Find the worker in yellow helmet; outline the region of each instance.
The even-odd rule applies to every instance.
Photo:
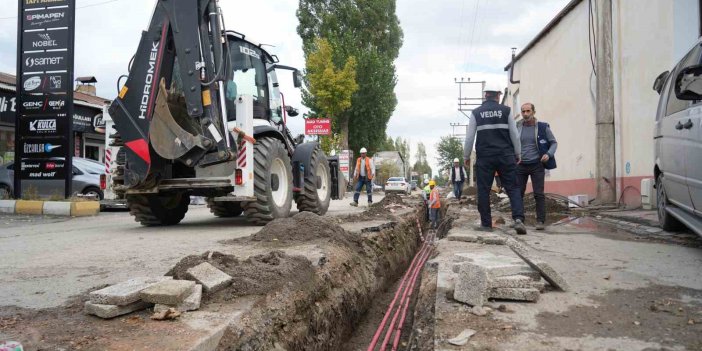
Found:
[[[431,190],[429,198],[429,202],[428,204],[430,212],[430,216],[431,224],[432,229],[437,229],[440,218],[440,207],[441,209],[440,196],[439,191],[435,181],[433,179],[428,183]]]

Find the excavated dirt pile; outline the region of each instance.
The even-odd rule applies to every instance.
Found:
[[[361,238],[345,231],[339,224],[336,219],[329,217],[321,217],[313,213],[307,212],[302,212],[290,218],[278,219],[268,224],[260,231],[251,236],[250,240],[256,242],[278,242],[283,243],[306,242],[317,241],[321,240],[334,244],[339,244],[348,247],[360,247]]]

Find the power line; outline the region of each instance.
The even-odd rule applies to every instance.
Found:
[[[464,53],[464,62],[466,62],[466,66],[468,66],[467,62],[468,58],[468,55],[471,50],[473,43],[476,25],[478,18],[478,16],[480,0],[476,0],[476,5],[474,11],[474,16],[473,21],[470,38],[469,45],[465,48]]]
[[[81,9],[86,8],[99,6],[115,2],[121,0],[109,0],[101,2],[85,5],[76,7],[76,9]],[[0,20],[17,19],[17,16],[11,16],[9,17],[0,17]]]

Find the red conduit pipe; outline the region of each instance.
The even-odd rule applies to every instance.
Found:
[[[421,270],[423,262],[427,259],[431,250],[427,249],[422,252],[422,256],[420,257],[419,264],[415,266],[410,279],[408,287],[405,290],[402,296],[400,304],[394,315],[388,328],[380,350],[381,351],[385,351],[388,343],[391,337],[395,330],[395,325],[402,309],[403,304],[405,304],[405,301],[411,298],[411,294],[412,288],[418,274]],[[424,245],[428,248],[429,248],[429,245]]]
[[[414,257],[409,268],[405,273],[395,294],[393,299],[387,309],[382,320],[371,341],[366,351],[373,351],[375,348],[379,339],[380,335],[384,329],[390,314],[392,311],[401,291],[403,291],[405,284],[408,280],[407,278],[410,276],[416,264],[421,253],[425,250],[426,244],[424,244]]]
[[[409,307],[413,291],[415,287],[417,278],[423,267],[425,262],[429,259],[429,253],[420,261],[419,268],[415,274],[409,286],[409,293],[407,299],[400,304],[401,307],[404,302],[404,306],[399,324],[396,330],[397,330],[392,346],[392,351],[396,351],[400,341],[403,326],[406,318],[406,314]],[[430,250],[427,252],[431,252]]]

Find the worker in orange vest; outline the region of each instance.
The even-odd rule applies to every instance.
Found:
[[[360,151],[360,157],[357,158],[356,165],[354,172],[354,180],[356,183],[354,195],[354,199],[350,206],[358,207],[358,202],[362,188],[365,184],[367,193],[368,205],[372,204],[372,195],[373,187],[372,180],[375,175],[375,167],[372,159],[367,156],[367,151],[364,146]]]
[[[428,204],[430,211],[431,229],[437,229],[440,218],[440,207],[441,209],[440,196],[439,191],[434,180],[429,181],[429,186],[431,190]]]

